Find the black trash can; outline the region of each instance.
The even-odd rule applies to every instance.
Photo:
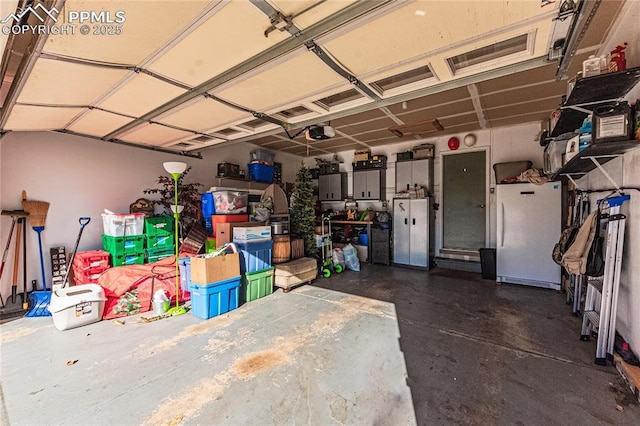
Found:
[[[487,279],[496,280],[496,249],[492,248],[480,248],[479,251],[480,257],[482,278]]]

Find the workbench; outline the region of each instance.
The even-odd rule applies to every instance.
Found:
[[[372,238],[372,234],[371,230],[374,222],[372,221],[367,221],[345,220],[333,220],[328,220],[331,224],[332,229],[334,225],[342,226],[346,225],[359,226],[366,226],[367,237],[367,262],[372,264]],[[319,224],[321,221],[324,225],[327,221],[316,220]]]

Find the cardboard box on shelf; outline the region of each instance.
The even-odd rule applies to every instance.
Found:
[[[270,241],[271,239],[271,226],[249,227],[245,227],[235,226],[232,232],[233,234],[233,241],[242,243]]]
[[[203,285],[225,280],[240,276],[240,265],[238,253],[232,253],[213,257],[209,257],[197,256],[191,257],[191,282],[197,284]]]
[[[354,163],[358,161],[367,161],[369,160],[371,155],[371,151],[369,150],[362,150],[358,151],[354,151],[354,157],[353,161]]]

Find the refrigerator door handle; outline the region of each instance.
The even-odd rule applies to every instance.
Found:
[[[504,203],[501,203],[501,222],[500,220],[501,228],[501,241],[500,246],[503,247],[504,245],[505,225],[505,214]]]

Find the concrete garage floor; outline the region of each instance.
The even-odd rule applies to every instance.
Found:
[[[1,425],[75,424],[224,424],[398,425],[403,424],[565,424],[638,424],[640,406],[614,368],[593,365],[595,342],[579,342],[580,319],[572,317],[561,293],[482,280],[478,274],[436,269],[430,272],[363,264],[361,273],[350,271],[297,288],[285,295],[282,291],[246,304],[227,314],[205,321],[188,314],[149,323],[137,322],[143,314],[124,319],[124,326],[109,320],[62,332],[55,329],[50,318],[23,318],[0,325],[2,397]]]

